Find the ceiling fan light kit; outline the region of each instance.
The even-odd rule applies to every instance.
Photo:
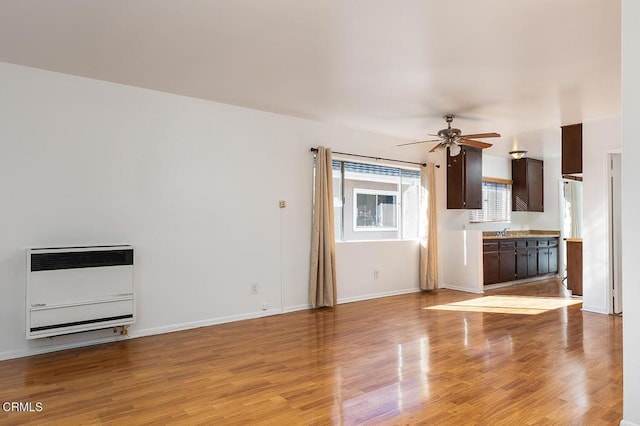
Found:
[[[439,130],[436,135],[439,139],[428,140],[408,143],[397,145],[401,146],[417,144],[429,142],[439,142],[428,152],[432,152],[439,148],[449,148],[450,156],[457,156],[461,151],[460,145],[464,145],[471,146],[483,149],[491,147],[492,144],[476,140],[474,139],[491,138],[500,137],[501,135],[493,132],[491,133],[463,134],[461,130],[451,126],[452,122],[456,115],[448,114],[443,117],[447,123],[447,128]]]
[[[449,148],[449,155],[452,157],[454,157],[460,154],[461,150],[461,146],[457,144],[452,144]]]
[[[514,159],[520,159],[524,157],[527,153],[527,151],[525,150],[517,150],[513,151],[510,151],[509,153],[513,160]]]

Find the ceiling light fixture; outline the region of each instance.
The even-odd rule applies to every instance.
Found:
[[[517,151],[513,151],[509,152],[510,156],[514,159],[520,159],[524,157],[527,153],[527,151],[525,150],[515,150]]]
[[[461,147],[457,144],[456,143],[452,143],[449,148],[449,155],[452,157],[459,155],[461,151]]]

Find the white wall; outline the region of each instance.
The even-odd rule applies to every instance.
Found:
[[[623,397],[623,425],[640,425],[640,365],[638,361],[640,357],[640,311],[635,308],[640,300],[640,286],[637,279],[637,241],[640,236],[640,222],[637,217],[640,206],[640,193],[637,189],[640,173],[636,163],[640,157],[640,143],[638,143],[640,132],[640,61],[640,46],[637,42],[640,37],[640,2],[633,0],[622,0],[622,132],[624,151],[622,157],[623,166],[622,189],[622,230],[624,237],[622,241],[623,310],[625,306],[623,321],[623,380],[624,384]]]
[[[339,303],[355,301],[373,297],[380,297],[417,291],[419,287],[419,240],[389,240],[387,241],[357,241],[336,243],[336,262],[338,289],[338,299]]]
[[[620,116],[583,122],[583,224],[582,228],[583,246],[583,310],[602,313],[609,313],[609,275],[610,271],[609,250],[610,227],[609,204],[609,166],[608,161],[609,153],[621,148],[622,141]]]
[[[439,259],[440,287],[456,290],[474,293],[483,293],[483,288],[484,284],[483,273],[482,232],[473,230],[446,230],[440,232],[440,237],[442,241],[439,247]]]
[[[131,243],[136,247],[137,322],[131,329],[132,337],[308,307],[308,273],[312,186],[312,146],[323,145],[339,150],[388,157],[386,150],[403,141],[384,136],[185,97],[0,63],[0,192],[2,199],[0,210],[0,359],[87,343],[88,339],[113,338],[111,331],[30,341],[25,341],[25,249],[29,247]],[[383,249],[381,256],[374,250],[383,278],[370,287],[364,279],[351,288],[348,279],[340,283],[339,298],[364,298],[384,293],[417,290],[417,278],[407,274],[392,283],[385,275],[400,270],[416,269],[414,258]],[[347,250],[341,256],[340,266],[352,264]],[[416,151],[408,150],[393,154],[415,159]],[[250,295],[249,283],[259,283],[259,295]],[[278,209],[278,200],[287,200],[287,209]],[[262,312],[262,303],[268,303],[268,311]],[[356,280],[358,271],[347,274]]]

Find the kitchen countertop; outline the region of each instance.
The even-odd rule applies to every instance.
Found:
[[[497,231],[483,231],[483,240],[490,240],[525,238],[547,238],[552,237],[560,238],[560,231],[547,231],[529,230],[527,231],[516,231],[508,232],[503,236],[496,235]]]

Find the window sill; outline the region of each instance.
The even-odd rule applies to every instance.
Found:
[[[336,244],[363,243],[376,243],[397,242],[419,242],[419,239],[381,239],[379,240],[358,240],[336,241]]]

